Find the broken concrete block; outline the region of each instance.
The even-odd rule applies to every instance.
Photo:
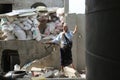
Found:
[[[58,77],[59,75],[59,70],[55,70],[53,71],[54,77]]]
[[[77,71],[75,69],[68,67],[64,67],[64,72],[65,76],[69,77],[70,78],[76,77],[75,72]]]
[[[48,78],[53,77],[53,71],[48,71],[50,72],[46,72],[44,75],[44,77]]]
[[[41,68],[33,67],[32,66],[31,71],[41,71],[42,69]]]

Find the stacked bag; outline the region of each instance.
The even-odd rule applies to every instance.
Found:
[[[41,40],[41,36],[40,32],[38,28],[39,24],[40,24],[37,19],[37,13],[30,11],[32,12],[25,12],[24,10],[24,14],[22,11],[21,9],[21,11],[17,11],[15,12],[21,12],[21,14],[19,13],[18,14],[14,12],[15,13],[11,13],[11,14],[15,14],[16,15],[8,16],[7,16],[3,18],[1,18],[1,29],[4,34],[3,33],[2,37],[6,36],[5,40],[17,40],[15,39],[20,40],[31,40],[33,39],[39,41]],[[25,10],[27,11],[28,11],[30,10]]]

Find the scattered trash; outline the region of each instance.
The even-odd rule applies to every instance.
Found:
[[[80,75],[82,79],[86,79],[86,74],[80,74]]]
[[[15,65],[14,66],[14,71],[19,71],[20,70],[20,66],[17,64]]]
[[[76,71],[75,69],[68,67],[64,67],[64,72],[65,76],[67,76],[69,78],[76,78],[78,76],[75,75]]]

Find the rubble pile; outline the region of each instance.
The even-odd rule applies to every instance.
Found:
[[[64,71],[57,69],[59,68],[50,67],[46,67],[48,66],[41,67],[41,65],[39,66],[35,66],[39,64],[39,61],[37,60],[35,60],[31,62],[26,64],[22,67],[21,68],[18,64],[14,65],[14,71],[10,71],[7,73],[6,73],[4,77],[7,78],[11,78],[11,75],[14,79],[16,78],[18,80],[38,80],[45,79],[45,80],[50,78],[53,79],[59,79],[63,78],[64,79],[69,79],[67,80],[72,79],[81,80],[82,78],[82,80],[86,78],[85,71],[85,70],[80,73],[75,69],[74,69],[69,66],[64,67],[63,70]],[[33,64],[35,65],[32,65]]]
[[[37,63],[36,60],[33,61],[32,62],[27,64],[20,69],[18,65],[18,69],[16,70],[20,70],[28,72],[26,73],[28,74],[22,77],[24,78],[28,78],[34,80],[38,80],[43,78],[47,79],[45,78],[54,78],[52,79],[57,78],[67,78],[65,79],[69,78],[67,79],[73,79],[71,78],[76,79],[85,79],[86,77],[85,72],[82,71],[82,73],[80,73],[76,70],[72,68],[69,66],[64,67],[62,72],[61,70],[60,70],[56,68],[52,67],[37,67],[32,65],[34,62],[34,65],[39,63],[37,60]],[[32,68],[29,68],[30,67]]]
[[[64,78],[68,79],[66,78],[71,79],[82,79],[80,78],[86,79],[82,77],[80,73],[79,73],[74,69],[69,67],[65,67],[64,70],[65,71],[59,71],[59,70],[52,67],[46,67],[42,68],[32,67],[30,71],[21,71],[23,70],[13,71],[17,73],[18,71],[19,75],[22,75],[20,76],[13,77],[15,78],[18,79],[16,78],[21,79],[34,80],[38,80],[44,78],[45,79],[50,78],[54,78],[52,79],[57,78]],[[8,72],[5,76],[8,76],[11,72],[12,71]],[[24,76],[23,74],[24,72]]]

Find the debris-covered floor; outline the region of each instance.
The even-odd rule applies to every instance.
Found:
[[[64,71],[59,70],[52,67],[46,67],[42,68],[32,67],[30,71],[29,69],[29,71],[20,69],[19,65],[15,65],[15,67],[14,71],[9,71],[8,73],[4,74],[3,78],[5,78],[2,80],[6,79],[4,80],[15,80],[13,79],[18,80],[67,80],[65,79],[70,80],[85,80],[86,77],[85,72],[82,72],[80,73],[76,70],[68,66],[64,67],[63,69]]]
[[[15,78],[16,75],[16,79],[19,80],[54,80],[52,79],[57,80],[61,80],[59,79],[63,80],[67,79],[68,80],[84,80],[85,78],[85,74],[83,73],[81,74],[76,71],[76,70],[69,67],[65,67],[63,72],[53,68],[52,67],[40,68],[33,67],[31,70],[32,71],[24,71],[26,72],[22,71],[20,71],[22,72],[18,71],[19,74],[18,75],[21,75],[19,76],[18,77],[16,72],[16,74],[12,74],[14,75],[11,77]],[[5,76],[5,77],[9,76],[11,72],[8,72]],[[24,74],[25,73],[27,74]]]

